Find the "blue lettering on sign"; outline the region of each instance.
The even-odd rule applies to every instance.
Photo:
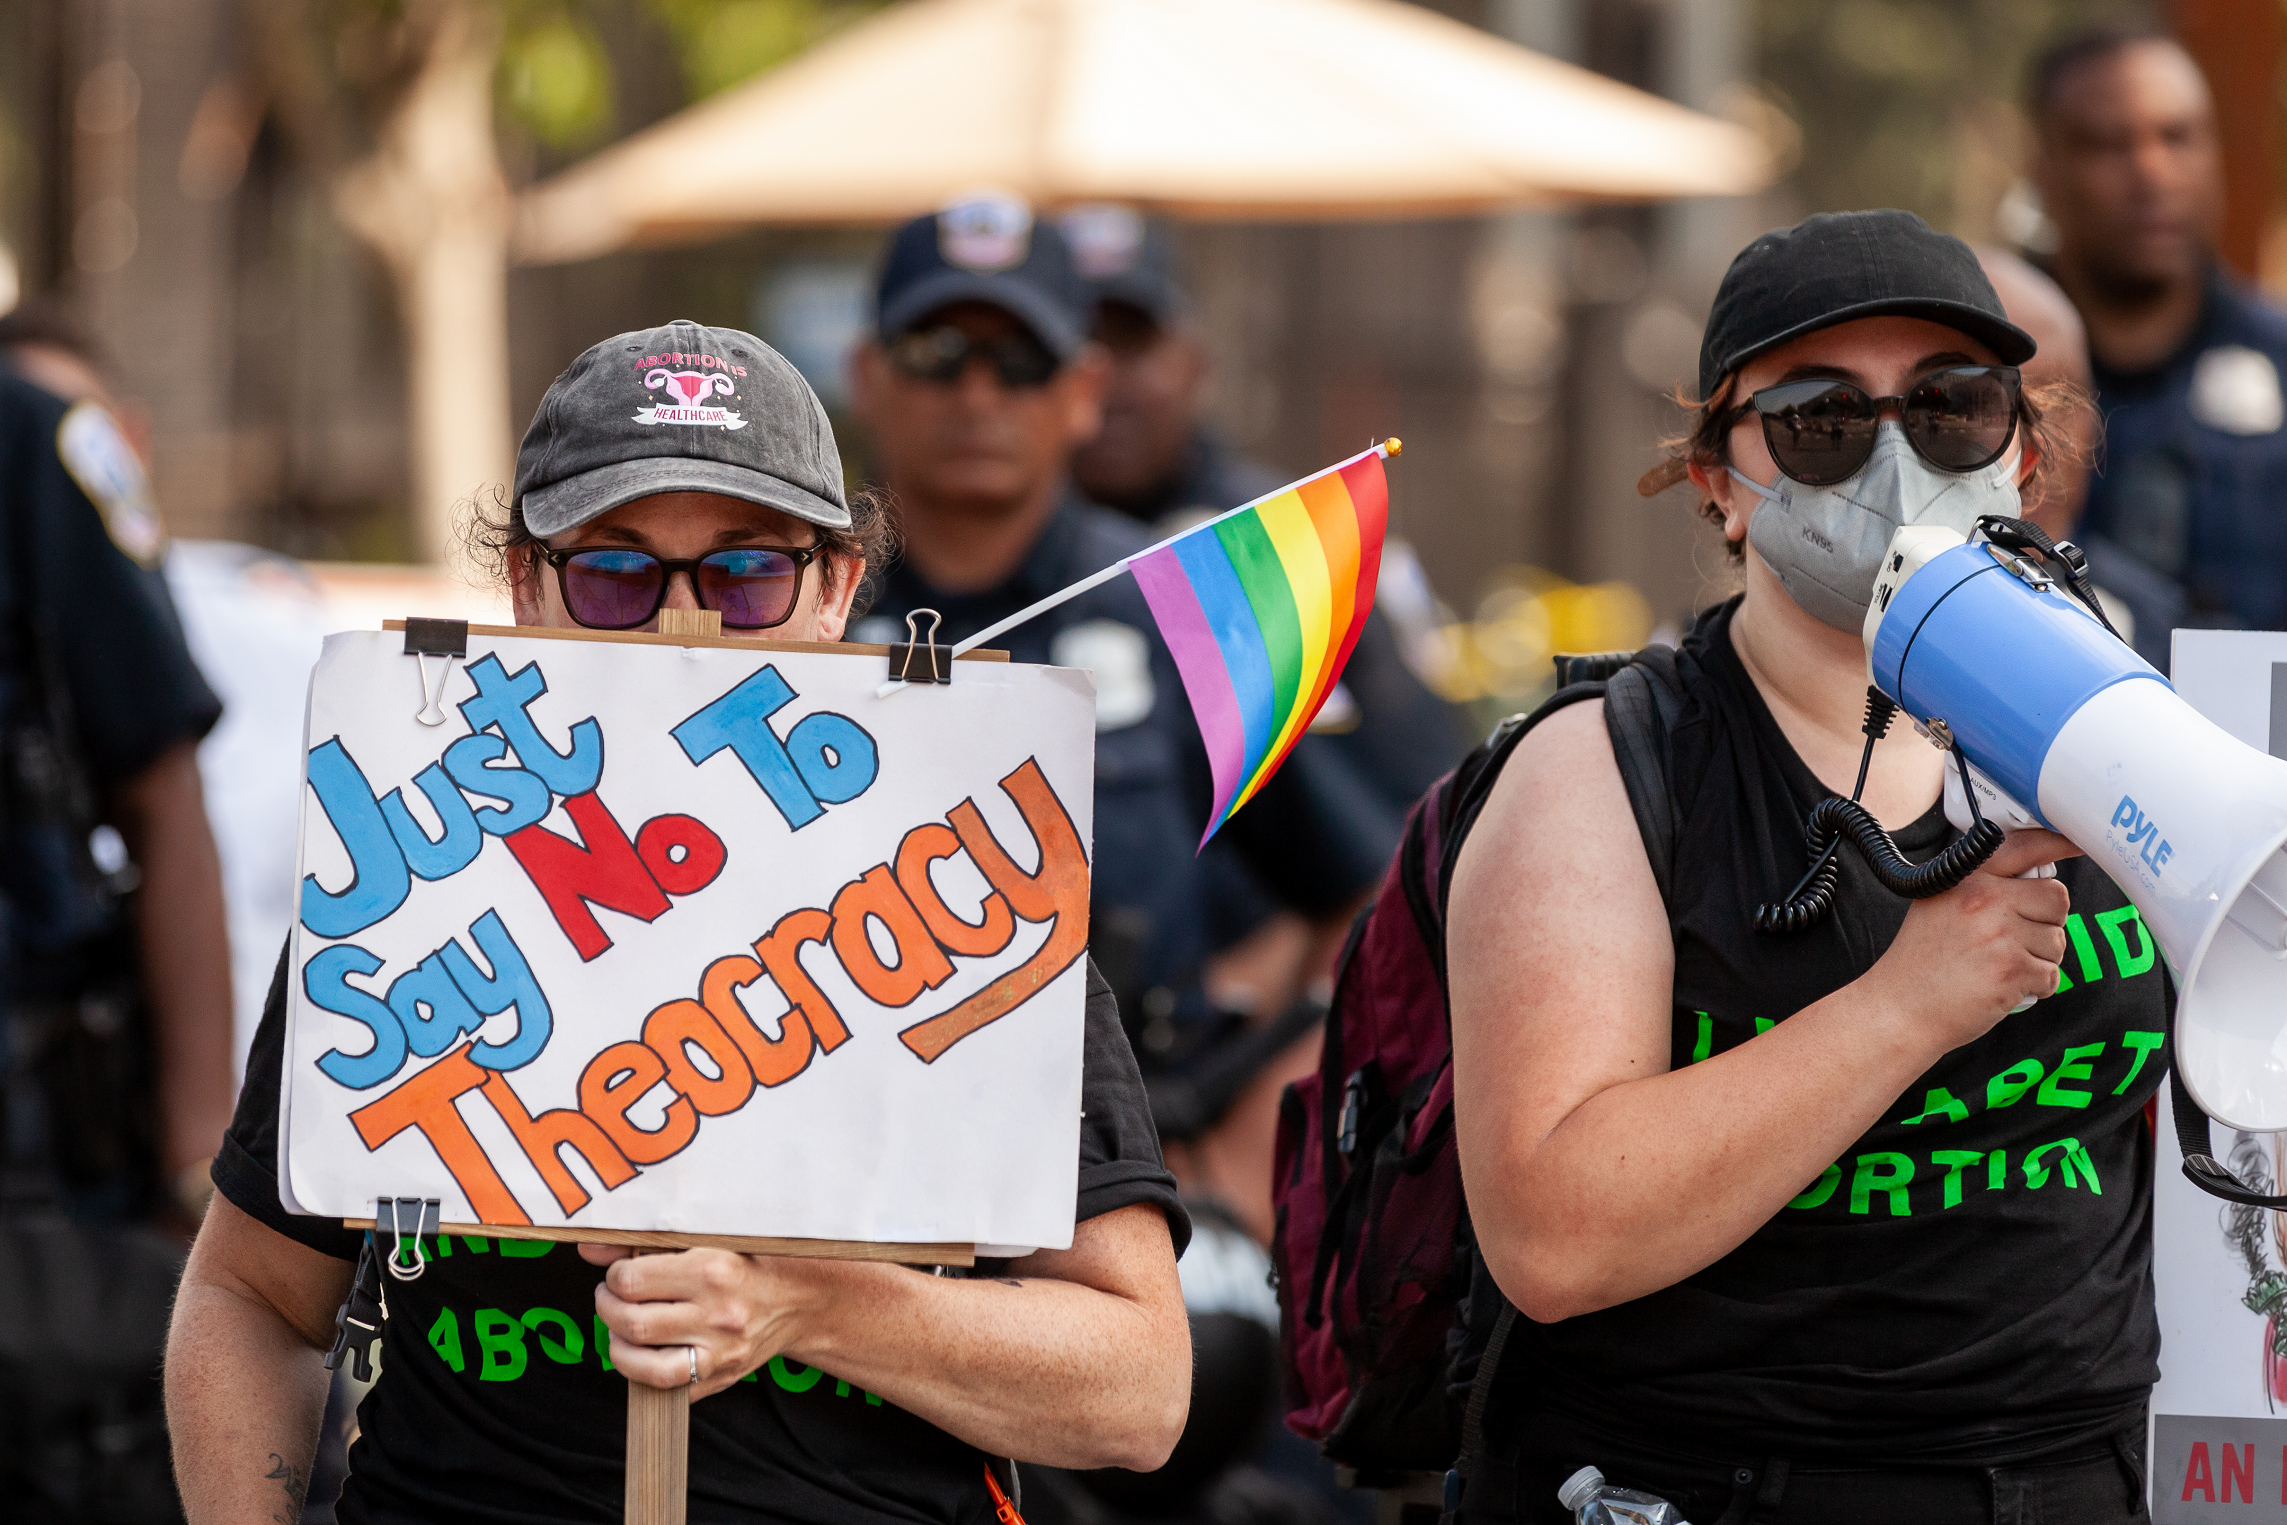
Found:
[[[514,1008],[519,1026],[515,1038],[503,1045],[481,1040],[471,1048],[470,1059],[481,1067],[504,1071],[517,1069],[538,1056],[552,1033],[552,1010],[525,958],[495,911],[489,909],[470,927],[471,934],[493,971],[488,978],[455,939],[439,951],[455,983],[481,1014],[490,1017]]]
[[[391,1078],[403,1065],[407,1055],[407,1036],[390,1007],[379,998],[346,982],[348,974],[370,975],[380,970],[383,961],[371,952],[349,943],[324,948],[306,963],[303,976],[305,993],[314,1005],[367,1027],[373,1042],[363,1054],[351,1055],[333,1048],[316,1061],[319,1070],[340,1085],[357,1090],[369,1089]]]
[[[408,866],[358,765],[336,737],[310,751],[307,777],[323,811],[351,859],[352,881],[338,893],[324,890],[314,873],[304,877],[301,899],[301,921],[313,934],[330,939],[352,935],[388,917],[405,901],[411,887]]]
[[[412,873],[430,882],[452,876],[473,861],[481,848],[484,834],[470,806],[439,765],[431,764],[412,780],[439,816],[442,835],[432,840],[411,814],[399,789],[392,789],[380,802],[380,810]]]
[[[822,816],[824,803],[845,803],[861,795],[878,774],[878,751],[870,735],[845,716],[824,711],[803,718],[783,741],[767,722],[796,697],[794,692],[773,666],[767,666],[673,728],[672,734],[695,766],[726,749],[731,750],[792,829],[799,829]]]
[[[471,1061],[489,1069],[513,1070],[537,1058],[552,1034],[552,1009],[529,965],[495,911],[489,909],[470,926],[470,933],[492,970],[488,976],[455,937],[391,983],[385,998],[348,983],[348,975],[370,976],[382,970],[383,959],[354,943],[323,948],[304,967],[304,989],[313,1005],[366,1027],[373,1039],[364,1052],[352,1055],[334,1048],[316,1060],[317,1068],[339,1084],[359,1091],[381,1084],[401,1070],[409,1054],[427,1059],[448,1051],[466,1033],[481,1028],[485,1019],[514,1009],[519,1028],[505,1044],[479,1040],[470,1050]]]
[[[2149,818],[2130,796],[2123,795],[2111,821],[2112,826],[2129,828],[2125,845],[2134,848],[2143,843],[2137,856],[2156,875],[2172,854],[2172,844],[2160,837],[2158,824]]]
[[[539,778],[554,794],[567,798],[592,791],[599,782],[604,760],[603,736],[594,716],[571,726],[569,753],[559,753],[541,735],[528,713],[528,704],[549,690],[537,663],[529,663],[512,676],[504,671],[496,655],[489,654],[466,669],[479,693],[458,706],[473,734],[497,728],[524,768]]]
[[[447,747],[440,762],[450,779],[467,793],[503,801],[504,807],[485,807],[474,812],[479,826],[486,832],[503,837],[545,818],[552,804],[549,788],[537,775],[519,766],[495,767],[489,765],[504,755],[508,743],[496,733],[465,736]]]

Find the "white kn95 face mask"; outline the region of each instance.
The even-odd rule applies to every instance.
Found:
[[[1780,474],[1774,486],[1760,484],[1734,467],[1726,467],[1732,477],[1763,500],[1749,521],[1747,539],[1797,604],[1829,626],[1856,634],[1862,627],[1881,560],[1898,528],[1937,524],[1966,535],[1983,515],[2019,516],[2022,507],[2015,479],[2020,453],[2015,443],[1994,463],[1969,473],[1952,473],[1933,466],[1913,450],[1899,421],[1881,421],[1872,454],[1858,473],[1835,486],[1809,487]]]

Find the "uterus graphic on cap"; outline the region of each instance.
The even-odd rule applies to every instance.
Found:
[[[633,417],[638,423],[712,427],[734,430],[746,427],[746,420],[732,409],[704,405],[710,396],[735,396],[736,384],[727,374],[655,367],[644,376],[644,386],[650,391],[666,390],[669,400],[641,408]]]

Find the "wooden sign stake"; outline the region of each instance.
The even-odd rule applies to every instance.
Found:
[[[685,1525],[688,1487],[688,1437],[691,1390],[687,1387],[660,1389],[630,1381],[628,1385],[628,1405],[624,1515],[626,1525]]]

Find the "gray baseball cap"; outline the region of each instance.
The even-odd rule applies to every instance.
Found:
[[[847,528],[850,522],[839,455],[824,405],[792,364],[750,333],[678,320],[660,327],[616,335],[584,351],[548,388],[519,449],[513,494],[529,531],[542,539],[588,522],[613,508],[652,494],[681,491],[714,493],[755,503],[827,528]]]

